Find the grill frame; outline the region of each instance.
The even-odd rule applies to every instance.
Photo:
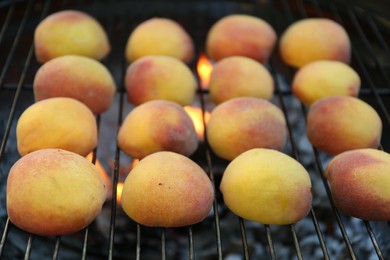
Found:
[[[368,12],[357,5],[340,3],[335,1],[329,3],[313,0],[282,0],[265,3],[259,1],[222,1],[210,3],[203,1],[189,1],[184,3],[173,1],[153,1],[150,6],[158,15],[175,18],[184,25],[189,21],[187,15],[196,16],[207,12],[206,21],[200,22],[203,32],[215,21],[222,16],[236,11],[257,15],[270,21],[279,35],[287,25],[298,19],[311,16],[330,17],[354,32],[353,35],[361,41],[353,41],[352,64],[362,78],[361,98],[373,105],[380,114],[384,124],[384,133],[388,133],[390,125],[389,106],[384,102],[390,98],[390,79],[390,62],[377,56],[374,43],[379,42],[383,56],[390,61],[390,49],[386,42],[389,36],[390,31],[383,32],[383,21],[390,22],[372,12]],[[113,74],[118,87],[118,113],[115,128],[119,127],[125,115],[127,107],[122,79],[127,66],[123,56],[124,44],[129,32],[140,21],[151,15],[141,3],[116,1],[112,4],[107,1],[66,1],[62,2],[40,1],[31,1],[11,2],[9,6],[1,7],[0,14],[6,14],[1,21],[3,25],[0,32],[0,48],[4,46],[7,54],[5,59],[0,57],[0,92],[14,92],[12,103],[8,102],[9,110],[0,148],[0,163],[7,159],[9,152],[7,144],[11,141],[23,93],[32,93],[32,81],[34,73],[39,66],[34,59],[32,36],[32,30],[36,24],[48,14],[63,9],[73,8],[85,11],[95,16],[107,30],[113,45],[119,47],[103,62]],[[275,101],[282,109],[288,122],[289,142],[286,152],[302,162],[302,155],[291,119],[289,108],[292,94],[288,87],[294,73],[293,69],[283,64],[276,50],[267,65],[275,81]],[[348,258],[356,260],[357,256],[345,223],[350,219],[338,212],[333,203],[330,189],[323,175],[324,155],[313,147],[310,155],[314,161],[315,170],[311,172],[321,179],[330,204],[337,228],[343,239]],[[223,214],[221,207],[221,198],[217,195],[213,207],[213,215],[208,222],[215,230],[209,234],[215,236],[215,255],[219,260],[226,256],[223,233],[220,222]],[[117,245],[115,241],[118,210],[116,189],[113,189],[110,211],[110,226],[105,257],[109,259],[121,258],[115,254]],[[200,149],[201,158],[200,162],[206,170],[217,190],[219,174],[216,165],[221,163],[224,167],[227,162],[220,161],[205,144]],[[329,259],[333,256],[329,251],[323,228],[319,222],[317,208],[312,208],[308,216],[316,232],[324,259]],[[237,217],[240,234],[243,259],[250,259],[253,251],[248,241],[247,226],[252,223]],[[380,259],[386,259],[390,254],[381,248],[383,242],[379,241],[370,221],[362,221],[372,244],[372,248]],[[275,245],[277,241],[271,234],[276,227],[264,225],[262,231],[264,244],[269,248],[268,256],[272,259],[278,258],[278,251]],[[143,234],[147,233],[145,227],[135,224],[136,243],[133,258],[142,259],[145,252]],[[194,259],[199,253],[196,248],[195,236],[198,226],[179,229],[186,234],[188,242],[188,259]],[[300,244],[302,240],[295,224],[286,227],[291,234],[291,245],[298,259],[303,259],[304,255]],[[154,229],[160,236],[159,252],[163,260],[169,256],[167,245],[171,229]],[[0,257],[7,250],[9,233],[15,232],[16,228],[6,219],[2,228],[2,237],[0,243]],[[121,162],[124,156],[116,145],[113,157],[115,158],[112,175],[113,188],[118,183]],[[94,254],[89,250],[90,232],[88,227],[81,232],[83,245],[80,253],[82,260]],[[33,258],[34,242],[41,239],[37,236],[25,234],[27,238],[24,254],[25,259]],[[52,259],[61,258],[63,238],[57,237],[49,240],[53,244]],[[116,29],[125,27],[130,18],[124,18],[125,12],[130,10],[134,13],[140,13],[130,24],[125,34],[115,37]],[[196,43],[204,41],[205,35],[195,28],[200,24],[191,23],[187,28]],[[198,90],[199,103],[203,110],[207,109],[207,91]],[[273,17],[262,10],[264,4],[283,16]],[[384,135],[381,149],[389,152],[389,139]],[[305,118],[307,107],[300,104],[300,118]],[[95,162],[101,148],[97,147],[91,162]],[[372,34],[367,33],[367,27],[371,29],[376,39],[372,41]],[[8,174],[7,168],[1,167],[3,177]],[[197,54],[201,53],[203,46],[197,45]],[[113,8],[107,13],[103,12],[108,5]],[[102,120],[103,115],[96,118],[99,126]],[[7,37],[13,34],[10,45]],[[177,9],[181,11],[180,15],[176,16]],[[195,71],[195,63],[190,67]],[[20,22],[14,22],[21,17]]]

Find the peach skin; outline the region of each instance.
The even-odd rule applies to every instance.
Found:
[[[355,70],[346,64],[338,61],[324,60],[312,62],[300,68],[294,76],[292,84],[292,92],[302,103],[309,105],[322,98],[332,96],[350,96],[357,97],[359,93],[361,81],[359,76]]]
[[[351,45],[349,37],[345,29],[341,25],[330,19],[326,18],[307,18],[295,22],[289,25],[282,34],[280,40],[279,49],[282,60],[287,64],[294,67],[299,68],[311,62],[318,60],[335,60],[346,63],[350,63],[351,49]]]
[[[230,56],[243,56],[251,58],[261,63],[266,63],[273,50],[276,43],[277,37],[276,33],[269,23],[262,19],[254,16],[242,14],[232,14],[222,18],[212,25],[207,35],[206,42],[206,52],[209,57],[215,61],[217,61]]]
[[[75,153],[59,149],[43,149],[28,154],[19,159],[12,167],[9,173],[7,181],[7,211],[11,222],[25,231],[44,236],[54,236],[70,234],[79,231],[92,223],[100,213],[107,194],[103,178],[98,169],[86,159]]]
[[[140,159],[152,153],[159,151],[170,151],[189,156],[194,153],[198,146],[198,137],[191,119],[183,107],[173,102],[162,100],[153,100],[144,103],[136,107],[127,115],[120,128],[118,134],[118,145],[126,154],[134,158]]]
[[[255,97],[269,100],[273,97],[274,85],[273,78],[265,67],[261,63],[249,58],[241,56],[230,56],[219,61],[215,64],[210,76],[209,89],[211,99],[215,104],[219,104],[230,99],[237,97]]]
[[[194,100],[197,87],[197,82],[195,76],[187,65],[178,59],[167,56],[159,55],[154,56],[146,56],[137,60],[128,66],[126,72],[124,81],[127,93],[128,101],[135,105],[139,105],[147,101],[158,99],[161,99],[175,102],[181,105],[188,105]]]
[[[362,148],[378,148],[381,139],[382,129],[382,122],[377,112],[367,103],[357,98],[348,96],[334,96],[320,99],[310,106],[307,116],[307,135],[309,140],[313,146],[326,153],[334,155],[350,150]]]
[[[180,227],[195,224],[205,219],[212,208],[214,196],[214,191],[213,186],[209,178],[202,168],[185,156],[171,152],[164,151],[151,154],[144,158],[131,170],[124,183],[122,194],[122,206],[126,214],[132,219],[140,224],[147,226],[170,227]]]
[[[365,149],[357,149],[341,153],[334,157],[329,163],[325,171],[325,177],[328,179],[331,190],[332,197],[337,208],[345,214],[366,220],[379,221],[390,221],[390,154],[383,151],[370,148]]]
[[[286,122],[282,111],[277,106],[266,100],[252,97],[240,97],[231,99],[220,104],[211,111],[210,118],[206,126],[207,140],[213,152],[218,156],[226,160],[232,160],[240,154],[253,148],[269,148],[279,150],[284,148],[287,136]]]
[[[93,59],[87,57],[74,55],[65,55],[51,60],[42,65],[38,70],[35,76],[33,84],[34,94],[36,101],[54,97],[68,97],[76,99],[80,101],[89,107],[93,113],[97,115],[102,113],[109,109],[113,102],[116,91],[116,86],[112,75],[104,65]]]
[[[74,10],[65,10],[51,14],[39,23],[34,32],[34,45],[36,58],[40,63],[44,63],[53,58],[69,54],[85,56],[98,60],[101,60],[107,56],[111,48],[107,35],[104,29],[95,18],[83,12]]]
[[[61,97],[56,97],[39,101],[33,104],[24,111],[19,118],[17,123],[16,130],[17,146],[19,153],[23,156],[34,151],[47,148],[57,148],[67,150],[85,156],[95,148],[98,140],[97,125],[95,117],[89,108],[79,101],[71,98]]]
[[[311,189],[311,181],[308,173],[304,167],[298,162],[289,156],[276,150],[260,148],[254,148],[243,153],[230,162],[223,175],[220,187],[223,197],[225,203],[230,210],[237,215],[245,219],[266,224],[285,225],[297,222],[305,217],[309,212],[311,205],[312,198]]]
[[[180,24],[173,20],[166,18],[159,18],[155,17],[142,22],[132,31],[128,39],[125,51],[125,55],[128,62],[133,62],[141,57],[153,55],[164,55],[176,58],[186,63],[192,62],[195,54],[194,45],[191,37]]]

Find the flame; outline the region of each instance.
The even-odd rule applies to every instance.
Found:
[[[210,117],[210,113],[207,111],[204,112],[204,115],[203,114],[202,109],[199,107],[189,106],[185,106],[184,108],[189,115],[192,120],[199,139],[203,141],[204,138],[204,122],[206,123],[207,123]],[[203,123],[203,116],[204,116],[204,121]]]
[[[100,172],[107,189],[107,197],[108,199],[111,195],[112,189],[111,190],[112,185],[111,180],[109,176],[102,165],[98,159],[96,159],[95,164],[96,167],[99,171]],[[86,156],[86,159],[92,162],[93,156],[93,151]]]
[[[98,159],[96,159],[95,164],[96,168],[98,169],[102,176],[104,180],[107,186],[107,183],[110,183],[110,179],[107,173],[103,167]],[[93,157],[93,153],[92,152],[90,153],[86,156],[86,160],[87,159],[92,162]]]
[[[119,182],[117,184],[117,188],[116,193],[117,193],[116,199],[118,206],[121,202],[121,199],[123,187],[124,183],[123,182]]]
[[[203,89],[207,89],[209,84],[210,77],[213,67],[212,63],[209,61],[205,54],[201,54],[197,63],[197,71],[201,81],[201,88]]]
[[[136,166],[139,161],[139,159],[133,159],[133,160],[130,166],[130,169],[132,169]]]

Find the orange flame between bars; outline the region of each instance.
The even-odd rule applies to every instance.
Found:
[[[203,89],[207,89],[209,84],[210,77],[213,67],[212,63],[209,61],[205,54],[202,53],[199,58],[199,59],[197,63],[197,71],[201,82],[201,88]]]
[[[120,205],[121,201],[122,192],[124,183],[120,182],[118,182],[117,185],[117,192],[116,190],[117,194],[116,199],[118,205]]]
[[[185,106],[184,108],[191,118],[193,122],[196,132],[198,136],[199,140],[203,141],[204,137],[204,127],[203,118],[202,109],[198,107],[189,106]],[[211,114],[207,111],[205,111],[204,115],[205,123],[207,123],[209,119],[210,115]]]
[[[103,177],[105,183],[107,188],[111,186],[110,178],[109,177],[105,170],[98,159],[96,159],[95,164],[96,167],[99,171]],[[93,158],[93,153],[91,152],[86,157],[91,163]]]
[[[109,176],[102,165],[98,159],[96,159],[95,164],[95,165],[101,174],[106,185],[107,189],[107,194],[109,198],[111,196],[112,188],[111,190],[112,184]],[[122,182],[118,182],[117,185],[117,196],[116,200],[119,205],[120,205],[122,189],[123,189],[123,184]],[[92,162],[93,154],[92,152],[86,156],[86,160],[87,159]]]

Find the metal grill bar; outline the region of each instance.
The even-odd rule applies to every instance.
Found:
[[[9,25],[11,17],[12,17],[15,7],[13,4],[9,9],[7,13],[1,29],[0,34],[0,45],[3,41],[4,35]],[[2,84],[0,84],[1,87]],[[1,80],[0,82],[1,83]]]
[[[189,245],[189,259],[191,260],[195,259],[194,249],[194,245],[193,236],[192,227],[189,227],[188,229],[189,237],[188,241]]]
[[[366,227],[368,234],[369,235],[374,247],[379,259],[384,259],[382,252],[378,244],[378,242],[373,231],[372,230],[371,226],[368,221],[365,220],[363,221]]]
[[[27,260],[30,258],[30,254],[32,245],[32,241],[33,237],[30,233],[28,240],[27,245],[25,252],[25,254],[24,259]]]
[[[117,190],[116,188],[118,183],[119,177],[118,178],[119,172],[120,154],[120,150],[118,144],[116,144],[115,162],[114,166],[113,181],[112,179],[113,185],[112,197],[111,204],[112,202],[111,211],[110,225],[109,244],[109,259],[112,259],[113,256],[114,244],[115,229],[117,201]],[[120,126],[123,120],[123,108],[124,92],[125,91],[120,91],[120,98],[118,114],[118,118],[117,122],[118,126]],[[138,256],[140,252],[138,249],[140,249],[140,245],[138,244],[140,241],[138,238],[138,234],[139,234],[140,234],[140,229],[138,233],[137,231],[137,257]],[[123,90],[123,86],[122,89]]]
[[[312,147],[315,155],[315,159],[318,171],[319,172],[328,196],[330,203],[331,203],[333,212],[335,216],[341,232],[346,245],[349,253],[352,259],[356,259],[355,253],[354,252],[350,241],[348,236],[343,222],[341,218],[340,214],[333,201],[331,193],[330,188],[324,175],[324,174],[319,157],[319,153],[316,148]]]
[[[19,42],[25,26],[28,17],[31,10],[32,4],[33,1],[29,1],[19,28],[16,35],[4,66],[0,76],[0,86],[3,85],[4,77],[8,70],[12,60],[14,53]],[[14,99],[13,106],[12,106],[4,136],[0,148],[0,162],[2,159],[5,147],[8,137],[11,125],[13,118],[16,105],[19,95],[20,91],[26,71],[27,70],[23,70]],[[27,59],[26,63],[29,63],[29,59]],[[29,66],[25,66],[26,69]],[[29,52],[32,54],[32,51]]]
[[[303,259],[302,252],[301,252],[299,243],[295,228],[294,224],[290,225],[292,235],[293,235],[294,246],[296,251],[297,256],[299,260]]]
[[[272,237],[270,227],[269,225],[264,225],[265,230],[266,234],[267,242],[270,255],[271,259],[277,259],[276,256],[274,245],[272,239]]]
[[[240,217],[239,220],[240,229],[241,233],[242,243],[243,247],[243,251],[244,259],[250,259],[249,256],[248,242],[247,241],[246,233],[244,220]]]
[[[60,236],[57,236],[55,242],[55,246],[53,251],[53,255],[52,259],[55,260],[59,258],[59,250],[60,238],[61,240]]]
[[[384,78],[387,85],[390,85],[390,80],[383,67],[381,63],[376,56],[374,51],[372,45],[368,39],[361,26],[356,16],[356,12],[355,9],[348,9],[347,12],[356,30],[366,49],[369,51],[370,55],[373,59],[376,67],[379,68],[380,73],[383,78]],[[378,30],[376,30],[377,36],[379,40],[382,39]],[[381,43],[386,46],[385,42]],[[374,28],[371,29],[375,30]]]

